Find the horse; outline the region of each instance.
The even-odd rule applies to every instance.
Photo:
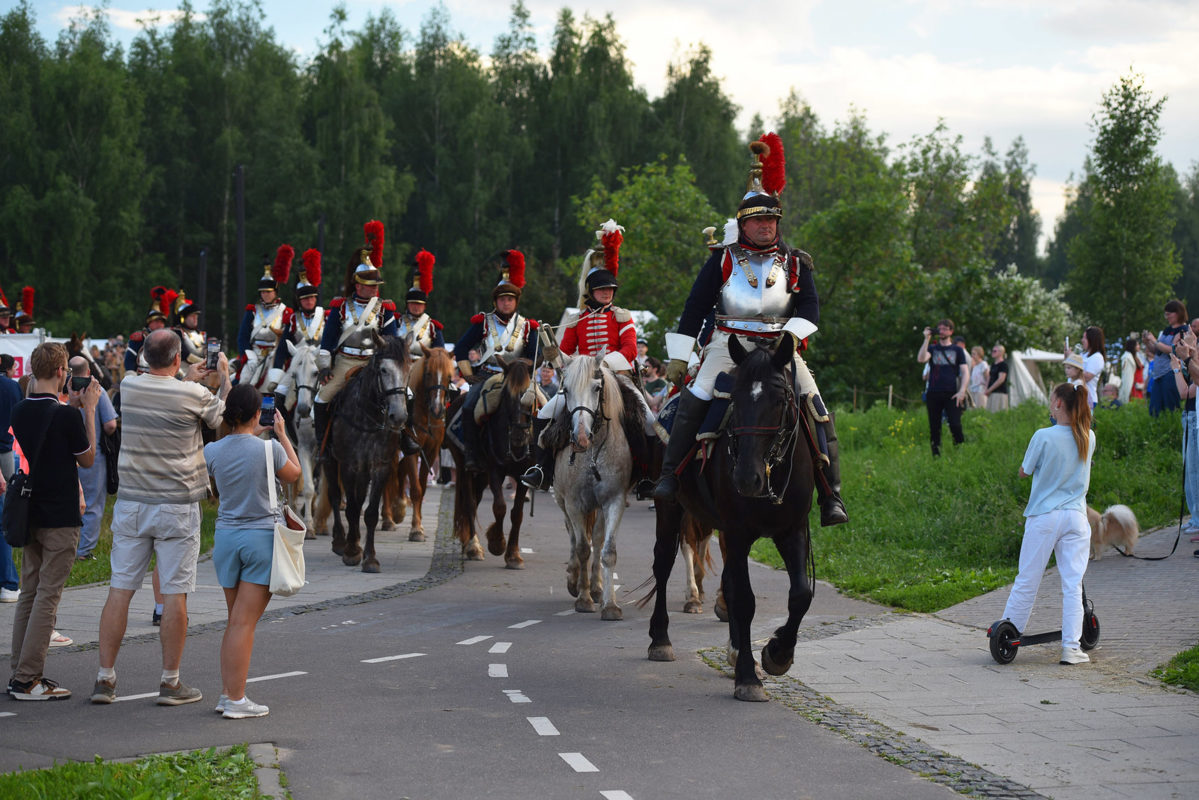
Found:
[[[423,524],[422,506],[431,465],[435,463],[445,435],[447,398],[454,367],[453,359],[444,348],[428,348],[421,344],[422,357],[418,360],[419,368],[413,369],[410,386],[412,396],[411,429],[422,451],[404,457],[391,471],[384,492],[383,515],[383,530],[390,530],[405,517],[407,511],[403,491],[406,484],[413,514],[408,541],[421,542],[426,540]]]
[[[294,484],[290,501],[307,526],[310,538],[315,538],[316,520],[315,507],[315,477],[314,468],[317,446],[313,416],[318,374],[317,357],[319,346],[305,339],[298,345],[289,340],[283,340],[290,353],[291,359],[287,372],[291,380],[287,398],[289,404],[294,397],[291,420],[293,426],[297,454],[302,470],[301,479]]]
[[[719,529],[726,548],[722,587],[729,614],[730,660],[735,669],[735,699],[762,702],[768,699],[755,669],[749,634],[756,606],[748,571],[749,548],[759,537],[771,537],[781,555],[790,579],[787,620],[776,630],[761,652],[762,669],[773,676],[787,673],[793,662],[797,629],[812,600],[814,585],[810,578],[810,535],[808,519],[814,485],[814,462],[794,386],[793,365],[794,337],[784,335],[774,349],[759,346],[748,352],[734,336],[729,338],[729,350],[736,367],[731,395],[732,411],[729,423],[716,440],[702,468],[694,457],[682,467],[678,503],[658,502],[653,567],[655,605],[650,624],[649,660],[670,662],[675,659],[668,632],[665,590],[679,545],[681,520],[684,509],[701,523]]]
[[[411,366],[408,350],[401,338],[376,336],[374,356],[350,380],[338,395],[330,412],[329,432],[324,447],[323,491],[334,519],[332,549],[348,567],[362,564],[362,571],[372,573],[381,571],[375,555],[374,538],[383,487],[391,465],[398,457],[401,429],[407,420],[406,399],[408,374]],[[359,547],[359,516],[365,503],[367,508],[363,517],[367,530],[364,549]],[[346,498],[347,535],[341,521],[340,504],[343,486]]]
[[[680,547],[685,571],[687,590],[683,608],[683,612],[691,614],[702,614],[705,596],[703,585],[708,570],[715,568],[709,550],[714,528],[703,524],[684,511],[681,524]],[[723,592],[718,588],[714,611],[719,621],[728,622],[728,617]],[[726,546],[724,537],[717,537],[723,562]]]
[[[567,361],[560,388],[568,421],[570,446],[560,449],[555,460],[555,499],[563,512],[571,542],[571,555],[567,570],[567,589],[575,599],[576,612],[595,612],[595,602],[601,602],[601,620],[620,620],[623,614],[614,597],[613,574],[617,559],[616,534],[622,518],[633,471],[633,462],[627,430],[642,431],[643,411],[632,394],[639,390],[630,382],[624,383],[596,356],[577,356]]]
[[[480,432],[481,460],[486,466],[482,472],[473,472],[465,468],[465,456],[457,442],[450,440],[457,473],[455,489],[454,530],[461,543],[463,555],[472,560],[483,560],[483,554],[476,531],[476,513],[485,489],[490,488],[493,497],[492,506],[494,520],[486,532],[489,553],[498,556],[503,555],[507,569],[524,569],[519,546],[519,534],[528,489],[518,479],[535,461],[532,445],[531,416],[523,407],[521,397],[532,388],[532,366],[527,359],[517,359],[503,367],[505,377],[498,408],[484,423]],[[517,485],[510,518],[511,530],[506,543],[503,527],[504,516],[507,510],[503,486],[505,477],[512,477]],[[454,402],[449,412],[452,419],[464,401],[464,397]]]

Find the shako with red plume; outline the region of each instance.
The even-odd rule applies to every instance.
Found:
[[[429,294],[433,291],[433,269],[435,262],[435,255],[423,248],[415,255],[416,269],[411,287],[408,292],[406,298],[406,302],[416,302],[427,303]]]
[[[373,220],[364,225],[364,230],[366,245],[355,253],[359,263],[353,269],[353,283],[365,285],[382,285],[383,281],[381,272],[384,250],[384,226],[382,222]]]
[[[319,250],[309,248],[302,254],[302,264],[296,289],[296,298],[318,295],[321,281],[321,254]]]
[[[595,234],[600,246],[588,251],[584,258],[582,271],[579,284],[580,306],[586,303],[593,290],[604,288],[616,289],[619,285],[617,278],[619,267],[619,251],[623,241],[624,227],[617,224],[614,219],[608,219]]]
[[[276,288],[287,283],[289,279],[295,253],[294,248],[288,244],[281,244],[277,250],[273,266],[271,272],[271,276],[276,282]]]
[[[17,311],[14,317],[13,322],[20,332],[27,332],[34,324],[34,319],[33,315],[35,291],[33,287],[29,286],[24,286],[21,291],[21,296],[20,307]]]
[[[377,220],[372,220],[364,225],[365,240],[371,251],[372,262],[377,269],[383,268],[384,244],[384,226],[382,222]]]
[[[519,250],[512,249],[503,251],[500,266],[501,280],[493,290],[493,301],[499,297],[506,295],[516,297],[519,301],[525,282],[525,255]]]
[[[747,191],[742,200],[736,216],[738,222],[749,217],[762,216],[779,218],[782,214],[779,197],[785,185],[785,162],[781,140],[776,133],[763,134],[759,140],[751,143],[749,147],[753,157],[747,185]]]

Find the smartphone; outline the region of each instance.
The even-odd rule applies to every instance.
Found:
[[[221,339],[213,337],[207,340],[206,365],[206,369],[211,370],[217,370],[219,363],[219,357],[221,345]]]
[[[275,401],[273,395],[265,395],[262,401],[262,409],[260,417],[260,425],[267,427],[273,427],[275,420]]]
[[[92,376],[89,375],[80,377],[76,376],[72,376],[70,379],[70,386],[72,391],[78,393],[83,392],[90,384],[92,380]]]

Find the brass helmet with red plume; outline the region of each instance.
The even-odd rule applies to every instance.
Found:
[[[416,268],[411,287],[408,291],[406,297],[406,302],[414,302],[427,303],[429,295],[433,288],[433,269],[435,262],[435,255],[425,249],[421,249],[415,256]]]
[[[780,218],[782,214],[780,196],[785,186],[785,159],[781,138],[774,132],[762,134],[759,140],[751,143],[749,148],[753,156],[746,192],[740,204],[736,217],[738,221],[751,217],[762,216]]]
[[[305,297],[319,295],[319,288],[321,281],[321,252],[315,249],[307,249],[302,256],[302,264],[295,292],[297,299]]]
[[[493,301],[504,295],[513,296],[519,301],[525,282],[525,255],[519,250],[511,249],[500,253],[500,263],[501,279],[492,292]]]

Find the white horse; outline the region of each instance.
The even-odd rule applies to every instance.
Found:
[[[567,568],[568,590],[576,598],[575,611],[595,612],[595,602],[601,602],[601,619],[620,620],[623,614],[614,597],[613,574],[617,559],[616,535],[625,507],[632,471],[632,461],[625,425],[641,426],[640,407],[631,401],[627,406],[635,410],[631,420],[625,420],[625,392],[636,392],[632,384],[625,384],[597,357],[577,356],[568,361],[562,379],[563,413],[569,421],[570,445],[557,452],[555,466],[555,499],[564,513],[572,547],[571,558]]]
[[[291,362],[286,374],[286,402],[289,408],[294,409],[293,422],[296,432],[296,450],[302,470],[301,480],[295,484],[299,493],[292,500],[294,509],[298,512],[308,528],[309,538],[314,538],[315,475],[313,466],[318,445],[316,441],[313,414],[318,375],[317,358],[318,346],[306,340],[298,345],[287,339],[285,343],[291,354]]]

